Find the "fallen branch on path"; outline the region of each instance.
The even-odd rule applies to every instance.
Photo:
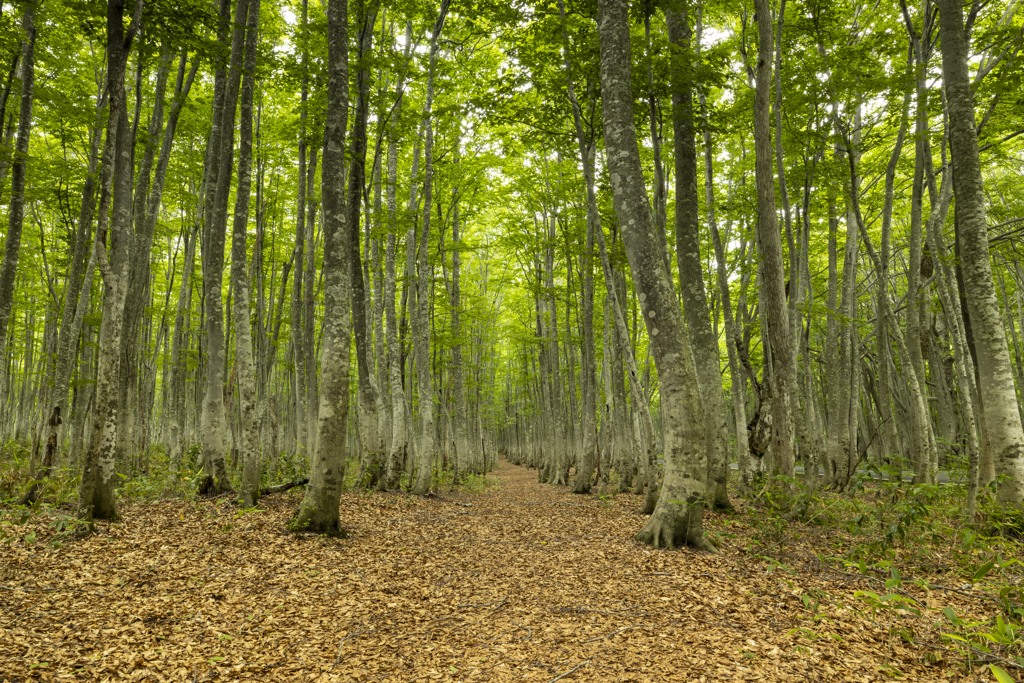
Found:
[[[259,494],[260,497],[284,492],[292,488],[305,485],[309,483],[309,477],[289,482],[260,489]]]
[[[559,680],[568,676],[573,673],[587,664],[591,663],[591,660],[587,660],[566,672],[554,678],[546,683],[554,683]]]

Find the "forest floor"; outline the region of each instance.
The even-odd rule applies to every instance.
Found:
[[[921,616],[872,609],[854,591],[885,589],[813,561],[785,566],[745,550],[750,513],[708,514],[707,525],[723,545],[721,555],[651,549],[631,539],[643,524],[637,495],[575,496],[563,488],[537,484],[537,472],[503,462],[491,476],[500,484],[481,493],[447,492],[426,499],[400,494],[344,493],[341,514],[352,535],[345,541],[286,534],[283,525],[299,501],[296,493],[263,499],[260,511],[242,511],[225,501],[167,501],[123,507],[123,520],[55,548],[40,541],[0,546],[0,680],[187,681],[674,681],[992,681],[988,667],[969,667],[939,636],[940,611],[948,599],[970,602],[970,597],[948,592],[921,595]],[[915,645],[899,636],[912,631]]]

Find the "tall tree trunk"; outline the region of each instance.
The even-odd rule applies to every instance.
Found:
[[[348,535],[340,525],[339,504],[347,460],[346,445],[351,344],[350,305],[350,237],[342,178],[344,171],[344,151],[348,105],[348,47],[347,2],[343,0],[327,0],[327,59],[328,81],[321,183],[324,208],[324,322],[321,353],[321,382],[317,426],[316,450],[312,457],[309,485],[300,506],[288,524],[291,530],[338,536]]]
[[[24,5],[22,21],[23,36],[21,50],[21,94],[17,141],[15,146],[12,167],[12,186],[7,233],[5,237],[2,263],[0,263],[0,349],[6,346],[8,326],[12,308],[24,217],[25,186],[32,118],[34,90],[34,50],[36,34],[35,20],[36,0],[31,0]],[[5,362],[0,367],[0,391],[9,391]]]
[[[762,294],[767,315],[772,361],[773,428],[772,448],[775,466],[781,474],[792,477],[794,473],[794,447],[792,379],[794,371],[791,347],[789,340],[789,315],[786,303],[784,261],[776,211],[774,180],[772,170],[774,155],[772,150],[769,111],[772,68],[773,32],[770,0],[755,0],[755,19],[758,25],[759,43],[754,106],[755,171],[758,209],[757,228],[764,275]]]
[[[98,230],[94,248],[104,283],[103,313],[99,343],[100,355],[96,383],[96,397],[91,435],[79,490],[78,517],[91,525],[93,519],[113,519],[117,517],[114,494],[116,439],[121,420],[118,411],[118,388],[120,377],[120,340],[128,281],[132,169],[124,80],[127,55],[141,19],[142,0],[137,0],[134,17],[127,30],[123,27],[124,0],[109,0],[107,10],[107,89],[109,97],[109,112],[102,164]],[[107,254],[108,235],[111,250]]]
[[[430,53],[423,118],[425,131],[422,230],[420,235],[419,264],[417,279],[417,310],[411,314],[415,324],[414,333],[414,342],[419,395],[419,410],[421,427],[419,457],[417,465],[417,476],[412,488],[413,494],[424,495],[430,491],[434,445],[434,396],[430,357],[430,299],[433,278],[429,250],[430,225],[432,208],[433,176],[433,133],[432,106],[439,46],[439,39],[447,14],[450,0],[442,0],[440,10],[432,32]]]
[[[243,77],[240,96],[240,119],[238,181],[232,231],[232,287],[234,292],[235,346],[236,364],[235,375],[237,379],[239,396],[241,441],[240,454],[243,468],[240,488],[244,507],[253,507],[257,503],[261,475],[259,425],[256,390],[256,370],[253,347],[247,256],[247,234],[251,188],[253,121],[253,107],[260,0],[252,0],[247,18]]]
[[[234,491],[227,470],[227,427],[224,400],[224,381],[226,346],[222,289],[228,201],[234,160],[234,130],[241,75],[241,61],[243,56],[245,27],[251,0],[239,0],[234,17],[229,70],[225,80],[217,142],[211,142],[219,159],[216,175],[205,182],[215,182],[212,207],[205,213],[210,217],[205,226],[205,246],[203,275],[207,357],[204,398],[202,404],[201,426],[204,468],[206,475],[200,490],[205,494],[216,494]]]
[[[90,296],[95,265],[94,251],[90,249],[92,234],[92,221],[96,203],[96,182],[103,131],[102,110],[104,95],[102,90],[97,94],[96,119],[90,137],[90,147],[88,171],[85,178],[75,236],[74,250],[68,273],[64,295],[64,307],[58,339],[57,357],[54,378],[54,405],[60,407],[60,415],[64,422],[68,420],[68,394],[78,349],[78,342]]]
[[[683,317],[677,302],[670,273],[666,271],[663,247],[659,244],[656,227],[645,187],[634,123],[628,9],[626,0],[600,0],[598,4],[598,27],[605,141],[615,207],[622,228],[623,240],[647,328],[660,382],[663,437],[666,472],[658,506],[636,539],[660,548],[685,544],[711,549],[703,534],[703,511],[706,489],[707,461],[703,451],[703,411],[691,352],[687,342]]]
[[[593,141],[588,142],[585,136],[581,112],[575,89],[569,57],[569,47],[564,0],[559,0],[565,74],[568,96],[572,107],[578,153],[583,168],[586,199],[586,236],[585,251],[581,258],[582,277],[583,339],[581,384],[582,406],[582,448],[576,470],[576,478],[571,492],[581,494],[589,494],[598,458],[596,435],[597,424],[596,413],[597,392],[596,371],[596,358],[593,325],[594,288],[593,277],[593,247],[597,231],[602,230],[594,186],[594,172],[591,154]]]
[[[686,0],[678,0],[665,11],[670,42],[673,47],[671,70],[673,109],[676,208],[675,212],[676,256],[679,270],[681,295],[703,403],[708,455],[710,499],[714,508],[731,509],[727,488],[729,463],[727,418],[721,378],[718,336],[712,330],[704,283],[700,251],[699,212],[693,102],[692,32],[690,27]]]
[[[384,301],[388,357],[388,372],[391,394],[392,417],[390,422],[392,430],[382,486],[387,489],[396,488],[402,472],[401,466],[406,446],[405,395],[403,383],[403,351],[399,342],[399,322],[395,312],[396,280],[395,262],[397,257],[398,237],[397,175],[398,163],[398,126],[396,122],[404,101],[403,93],[405,84],[406,68],[399,75],[397,87],[398,97],[394,107],[394,114],[388,126],[388,167],[387,192],[388,232],[385,259]],[[405,33],[405,51],[403,64],[408,65],[412,47],[412,34],[411,23],[407,23]],[[418,156],[414,155],[414,165],[418,160]]]
[[[979,388],[985,386],[984,421],[997,475],[1005,475],[997,489],[997,502],[1019,508],[1024,502],[1024,439],[1003,323],[1000,314],[992,274],[987,234],[985,201],[975,123],[972,89],[968,71],[969,52],[961,4],[956,0],[938,0],[943,72],[949,118],[949,136],[958,225],[961,263],[972,332],[975,342],[980,379]]]
[[[371,55],[376,11],[368,11],[365,0],[360,0],[357,21],[360,28],[358,57],[360,66],[357,76],[357,93],[350,147],[351,169],[348,176],[348,192],[347,201],[349,237],[353,330],[355,338],[358,377],[357,402],[359,435],[363,451],[360,455],[361,461],[374,463],[382,456],[383,444],[378,425],[376,390],[371,379],[372,365],[371,337],[367,325],[367,302],[360,249],[360,213],[365,176],[365,168],[367,145],[367,121],[369,106],[369,86],[370,76],[368,60]]]
[[[305,263],[305,249],[313,250],[313,245],[306,245],[306,201],[310,190],[307,186],[307,138],[308,63],[308,0],[303,0],[301,14],[302,47],[301,62],[302,75],[300,101],[298,153],[298,183],[296,209],[296,227],[294,247],[294,262],[295,274],[290,311],[290,322],[294,367],[291,385],[294,399],[295,420],[293,425],[298,449],[308,449],[308,415],[312,410],[312,406],[307,406],[306,375],[306,344],[313,343],[305,338],[303,319],[303,290]]]

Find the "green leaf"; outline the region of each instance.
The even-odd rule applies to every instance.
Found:
[[[993,559],[988,562],[980,566],[974,573],[972,577],[972,581],[976,582],[985,577],[991,570],[995,564],[995,559]]]
[[[998,683],[1014,683],[1014,681],[1006,671],[994,664],[990,664],[990,668],[994,677],[995,677]]]
[[[960,620],[953,609],[950,607],[945,607],[942,611],[943,613],[950,622],[955,625],[960,625]]]

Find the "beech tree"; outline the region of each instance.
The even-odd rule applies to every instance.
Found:
[[[996,477],[1000,504],[1020,505],[1024,275],[1016,254],[1024,202],[1017,164],[1021,144],[1018,2],[882,4],[870,12],[790,0],[742,8],[679,0],[655,7],[605,0],[598,5],[421,2],[400,6],[296,0],[149,0],[133,3],[0,4],[0,219],[6,227],[0,275],[0,342],[5,347],[0,436],[25,477],[18,501],[46,502],[55,480],[77,482],[82,519],[115,518],[118,487],[139,482],[256,504],[266,493],[306,485],[291,528],[340,535],[339,495],[348,486],[426,494],[484,475],[500,458],[536,469],[537,480],[581,495],[637,496],[639,540],[659,546],[710,547],[702,536],[702,511],[802,474],[806,487],[846,491],[876,468],[923,484],[963,479],[963,511],[972,518]],[[801,496],[789,514],[806,515],[813,498]]]

